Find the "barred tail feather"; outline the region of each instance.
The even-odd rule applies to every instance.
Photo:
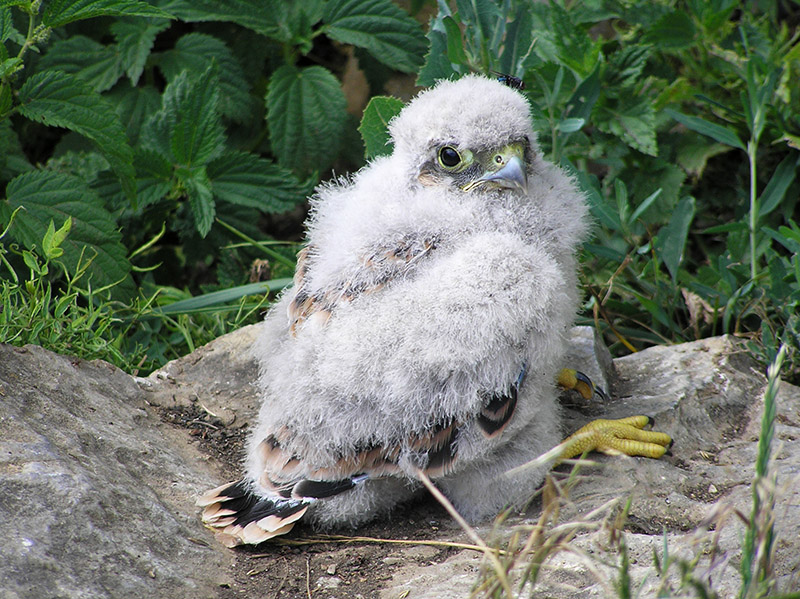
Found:
[[[229,548],[242,544],[257,544],[290,531],[296,522],[304,515],[310,504],[310,499],[274,499],[259,497],[250,491],[250,486],[245,480],[233,483],[229,483],[208,491],[197,500],[197,505],[203,508],[202,519],[205,525],[214,531],[218,540]]]

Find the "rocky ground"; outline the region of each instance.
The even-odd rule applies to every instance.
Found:
[[[227,550],[200,524],[194,500],[201,491],[238,477],[243,442],[258,402],[253,384],[256,370],[247,352],[258,325],[219,339],[146,378],[133,378],[103,362],[85,362],[31,347],[0,347],[0,514],[6,535],[0,547],[0,598],[167,597],[249,598],[338,597],[394,599],[467,597],[487,568],[484,557],[438,503],[428,496],[396,510],[391,517],[359,529],[318,532],[299,525],[288,538],[254,548]],[[590,419],[645,413],[676,440],[672,455],[659,460],[597,456],[570,481],[570,465],[559,466],[544,497],[535,498],[526,512],[511,514],[500,527],[487,523],[476,528],[481,537],[506,549],[525,542],[543,512],[550,515],[542,539],[558,540],[537,582],[543,597],[614,597],[623,543],[627,551],[631,580],[642,597],[656,596],[661,585],[678,585],[675,576],[660,576],[654,567],[653,551],[662,558],[665,541],[671,556],[699,560],[694,572],[725,598],[738,590],[743,517],[749,517],[765,376],[732,337],[721,337],[670,347],[657,347],[611,362],[600,353],[612,399],[607,403],[575,403],[565,406],[565,430],[573,430]],[[800,448],[800,388],[781,386],[775,441],[775,576],[782,591],[800,590]],[[594,340],[586,330],[576,332],[574,362],[601,381],[601,367],[587,367]],[[512,583],[520,583],[528,558],[512,571]],[[619,516],[630,498],[626,518]]]

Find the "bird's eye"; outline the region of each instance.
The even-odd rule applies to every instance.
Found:
[[[458,151],[451,146],[444,146],[439,150],[438,159],[441,166],[451,169],[459,165],[461,161],[461,157]]]

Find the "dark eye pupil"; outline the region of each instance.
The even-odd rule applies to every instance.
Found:
[[[452,147],[446,146],[440,150],[440,159],[442,164],[447,167],[453,167],[459,164],[460,160],[460,156],[458,152]]]

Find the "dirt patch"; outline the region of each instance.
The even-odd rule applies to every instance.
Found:
[[[444,509],[429,495],[422,494],[418,498],[395,509],[391,515],[355,529],[350,528],[326,531],[324,535],[301,523],[288,535],[257,546],[247,546],[234,549],[233,584],[220,587],[218,598],[264,599],[305,597],[326,598],[342,597],[370,599],[377,598],[396,569],[411,562],[423,564],[442,562],[459,550],[429,543],[452,542],[461,533]],[[197,404],[187,406],[156,407],[161,419],[173,426],[186,430],[202,452],[213,458],[221,466],[221,470],[231,481],[241,475],[241,464],[248,427],[228,427]]]

